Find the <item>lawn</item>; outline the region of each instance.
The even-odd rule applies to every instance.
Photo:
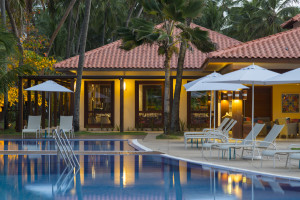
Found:
[[[147,133],[143,132],[122,132],[124,133],[118,132],[93,132],[83,131],[79,131],[81,132],[76,132],[75,135],[103,135],[101,136],[110,135],[147,135]]]
[[[85,135],[89,136],[90,135],[94,136],[97,135],[102,136],[119,135],[147,135],[147,133],[145,132],[122,132],[124,133],[116,132],[91,132],[85,131],[81,131],[79,132],[75,132],[75,135]],[[16,132],[15,129],[9,129],[5,130],[0,130],[0,134],[11,135],[21,135],[21,133]],[[41,134],[43,135],[43,131]]]
[[[180,136],[181,135],[176,134],[178,135],[171,135],[161,134],[157,136],[156,135],[156,139],[180,139],[179,135]]]

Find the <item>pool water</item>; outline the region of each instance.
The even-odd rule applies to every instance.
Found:
[[[65,167],[64,162],[55,155],[0,155],[0,199],[28,199],[32,200],[37,199],[109,199],[150,199],[212,199],[216,200],[237,199],[253,199],[257,200],[276,199],[287,199],[291,200],[300,198],[300,182],[257,175],[230,171],[192,163],[170,158],[160,155],[81,155],[77,156],[80,163],[81,167],[78,171],[71,171],[68,175]],[[58,180],[67,184],[57,184]]]
[[[90,140],[78,140],[72,139],[71,138],[70,143],[74,151],[137,151],[137,149],[130,145],[129,144],[127,140],[96,140],[98,139]],[[52,139],[50,140],[39,140],[31,139],[19,140],[15,139],[17,140],[0,140],[0,150],[26,150],[31,151],[52,150],[56,150],[55,142],[56,141]]]

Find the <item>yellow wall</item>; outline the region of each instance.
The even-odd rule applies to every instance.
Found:
[[[300,119],[300,113],[282,113],[281,95],[284,93],[295,94],[300,94],[300,85],[298,84],[292,84],[290,85],[274,85],[273,88],[273,120],[275,120],[278,118],[290,117],[292,119],[297,118],[295,119]]]

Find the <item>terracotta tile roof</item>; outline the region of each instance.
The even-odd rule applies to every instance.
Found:
[[[300,58],[300,28],[295,28],[290,30],[272,35],[262,38],[254,40],[244,43],[225,49],[216,51],[209,53],[209,59],[222,59],[220,58],[227,59],[264,59],[269,58],[273,59],[276,58],[283,59]]]
[[[86,52],[85,56],[84,69],[116,69],[120,70],[125,69],[163,69],[164,56],[159,56],[157,52],[158,46],[156,45],[148,46],[150,45],[142,45],[130,51],[126,51],[119,48],[121,44],[120,40],[114,42],[93,50]],[[189,51],[186,53],[185,64],[184,68],[191,69],[196,68],[200,68],[205,61],[208,54],[199,51],[194,48],[193,47],[193,51]],[[224,49],[234,45],[240,44],[241,42],[211,30],[205,28],[200,26],[201,29],[209,32],[209,35],[212,41],[217,44],[217,49]],[[54,67],[57,69],[61,69],[63,68],[68,69],[77,68],[79,56],[75,56],[57,63]],[[177,62],[177,56],[173,56],[171,62],[171,68],[176,68]],[[191,26],[194,27],[198,25],[192,24]]]
[[[300,14],[299,14],[295,16],[290,19],[282,24],[281,25],[282,28],[287,28],[285,29],[292,28],[293,28],[293,24],[296,22],[299,22],[300,20]]]

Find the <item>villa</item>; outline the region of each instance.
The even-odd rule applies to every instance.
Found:
[[[96,49],[86,52],[83,75],[83,82],[81,92],[80,115],[80,129],[84,130],[92,128],[116,128],[122,130],[131,130],[141,128],[150,128],[156,130],[163,125],[163,112],[164,80],[163,57],[157,55],[157,46],[143,45],[127,52],[119,48],[121,41],[119,40]],[[289,30],[266,37],[243,43],[219,33],[200,27],[208,32],[213,42],[217,44],[217,50],[208,54],[195,50],[187,52],[183,76],[183,84],[215,71],[223,74],[247,66],[252,63],[277,72],[284,72],[298,67],[300,62],[300,48],[295,44],[300,44],[299,33],[300,16],[298,15],[281,25]],[[255,88],[255,121],[260,120],[270,125],[272,121],[279,119],[280,123],[285,123],[282,118],[289,117],[293,125],[282,133],[285,137],[297,134],[298,126],[298,119],[300,119],[299,103],[300,85],[261,86]],[[250,126],[247,122],[251,116],[251,87],[241,99],[241,93],[232,101],[219,92],[221,98],[216,99],[217,103],[218,123],[227,112],[238,122],[233,131],[233,136],[242,139],[249,130]],[[201,93],[188,93],[182,88],[180,104],[180,120],[186,125],[186,129],[208,126],[209,116],[209,101],[201,104]],[[74,90],[77,64],[79,56],[75,56],[55,64],[55,69],[65,74],[59,77],[55,76],[23,77],[23,80],[40,81],[47,79],[60,79],[62,84]],[[54,94],[54,116],[59,113],[72,115],[74,94]],[[171,63],[171,91],[174,91],[175,85],[177,57],[173,56]],[[26,104],[27,114],[37,112],[37,108],[30,104]],[[283,102],[282,98],[295,98],[299,100]],[[56,125],[56,116],[51,122]],[[294,104],[287,109],[282,107]],[[42,125],[46,118],[42,116]],[[46,106],[42,103],[42,109]]]
[[[80,114],[80,129],[83,130],[87,129],[120,127],[120,130],[131,130],[135,128],[162,128],[163,124],[164,71],[163,64],[164,58],[157,53],[158,46],[143,45],[128,52],[119,48],[121,44],[120,40],[93,50],[86,52],[81,93]],[[206,127],[209,117],[208,112],[208,106],[197,110],[192,107],[191,103],[194,97],[189,94],[182,88],[180,108],[180,119],[189,127],[193,127],[202,122]],[[74,90],[74,86],[79,56],[75,56],[55,64],[55,69],[65,74],[63,76],[25,77],[23,79],[39,81],[50,79],[61,79],[59,83]],[[194,49],[193,51],[188,51],[186,55],[183,77],[183,84],[207,74],[200,71],[209,55]],[[59,98],[55,93],[53,102],[57,102],[53,107],[55,113],[61,113],[67,115],[72,114],[74,94],[65,94],[61,93]],[[217,46],[217,50],[225,49],[231,46],[241,44],[241,42],[211,30],[201,27],[202,30],[208,31],[211,39]],[[171,63],[171,91],[174,91],[176,80],[177,57],[173,56]],[[34,113],[34,106],[26,103],[28,111],[26,113]],[[42,111],[42,125],[45,126],[45,118]],[[54,117],[52,124],[56,125],[56,117]],[[192,24],[193,27],[197,25]]]

